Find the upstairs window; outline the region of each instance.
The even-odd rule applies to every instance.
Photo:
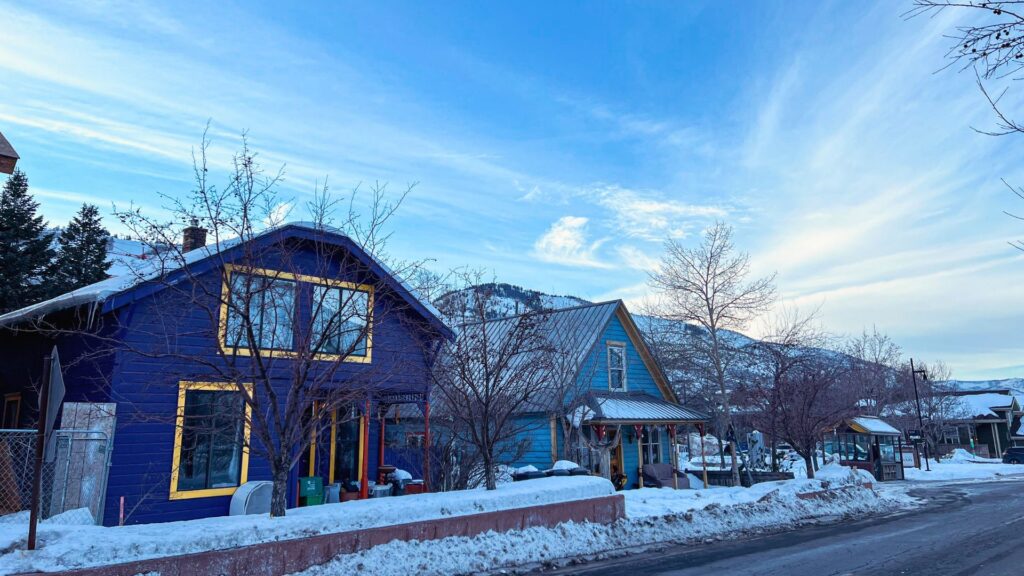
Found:
[[[256,341],[254,347],[263,350],[294,350],[294,318],[296,297],[296,284],[293,280],[263,275],[234,272],[229,275],[229,296],[230,304],[227,308],[225,343],[229,348],[246,349],[251,347],[249,332],[250,327]]]
[[[626,352],[625,345],[620,343],[609,343],[607,349],[609,381],[609,388],[612,390],[626,390],[627,386],[626,375]]]
[[[370,342],[369,326],[372,306],[372,298],[369,290],[352,287],[313,285],[313,318],[310,345],[317,354],[364,358],[369,358]]]
[[[204,497],[230,494],[247,479],[248,453],[246,445],[249,435],[248,417],[249,411],[239,390],[234,384],[220,383],[180,382],[170,498],[175,499]]]

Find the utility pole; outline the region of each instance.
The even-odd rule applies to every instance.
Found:
[[[924,455],[926,467],[926,471],[930,471],[930,467],[928,449],[928,444],[923,425],[921,405],[917,384],[917,374],[921,374],[923,380],[927,382],[927,374],[925,369],[915,369],[913,360],[911,357],[910,364],[915,395],[916,404],[920,429],[924,446]]]

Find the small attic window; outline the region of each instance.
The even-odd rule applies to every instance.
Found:
[[[608,342],[607,347],[608,370],[609,376],[609,386],[610,390],[623,391],[627,390],[626,367],[626,349],[624,343],[612,342]]]

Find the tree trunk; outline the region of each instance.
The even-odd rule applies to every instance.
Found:
[[[285,464],[277,462],[271,462],[273,483],[272,490],[271,509],[270,513],[271,517],[282,517],[286,515],[287,503],[288,468]]]
[[[813,452],[807,452],[804,456],[807,474],[807,479],[814,479],[815,477]]]
[[[729,442],[731,455],[731,472],[733,484],[735,486],[741,486],[741,484],[738,466],[738,447],[736,441],[734,440]]]
[[[486,452],[483,456],[483,460],[485,479],[485,486],[486,490],[496,490],[496,472],[494,466],[493,459],[491,455]]]
[[[776,453],[776,444],[775,435],[771,436],[769,445],[770,447],[770,454],[771,472],[777,472],[779,471]]]
[[[725,461],[724,457],[725,453],[724,446],[721,436],[721,432],[722,431],[718,430],[717,440],[720,462],[720,469],[725,469]]]

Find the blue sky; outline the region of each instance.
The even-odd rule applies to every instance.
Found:
[[[209,118],[215,166],[224,165],[244,129],[268,166],[286,165],[285,191],[299,203],[326,175],[336,192],[377,180],[398,189],[419,182],[394,224],[393,253],[410,258],[434,257],[439,267],[463,265],[490,267],[499,279],[549,292],[636,302],[647,294],[646,280],[667,236],[694,243],[703,227],[718,218],[735,226],[738,245],[751,253],[756,274],[776,271],[784,302],[806,309],[821,305],[825,327],[846,335],[877,324],[917,358],[946,360],[962,378],[1024,376],[1021,292],[1024,257],[1006,244],[1024,232],[1003,210],[1024,210],[999,180],[1024,182],[1014,139],[982,136],[969,129],[993,124],[969,73],[939,72],[954,14],[904,21],[904,2],[811,2],[479,3],[236,3],[0,2],[0,128],[21,154],[21,163],[50,223],[63,224],[83,201],[160,208],[156,194],[189,191],[191,152]]]

